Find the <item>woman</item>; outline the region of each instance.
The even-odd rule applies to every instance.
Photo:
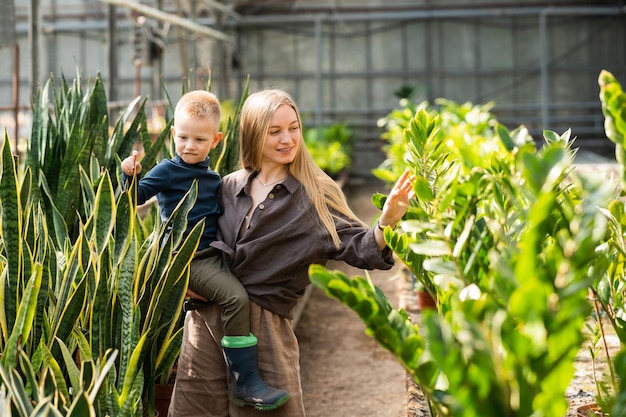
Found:
[[[392,251],[385,245],[383,234],[384,226],[394,226],[406,212],[409,200],[414,195],[409,173],[405,172],[390,193],[376,227],[369,229],[351,211],[341,190],[313,161],[303,142],[300,115],[292,98],[283,90],[266,90],[249,95],[241,111],[240,140],[242,169],[224,177],[221,191],[222,215],[219,221],[220,241],[212,243],[224,252],[228,263],[247,291],[251,302],[251,330],[258,338],[258,361],[260,372],[268,384],[286,389],[292,398],[275,410],[261,412],[252,407],[239,408],[229,403],[229,380],[235,390],[241,375],[229,374],[220,343],[222,336],[219,306],[213,305],[187,313],[182,347],[178,365],[176,385],[169,413],[170,417],[196,416],[201,417],[270,416],[305,417],[300,379],[298,344],[292,328],[292,317],[297,302],[309,283],[308,266],[330,259],[341,260],[361,269],[390,269],[393,265]]]

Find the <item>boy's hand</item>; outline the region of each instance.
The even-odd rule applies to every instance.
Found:
[[[136,150],[132,152],[132,155],[124,159],[121,164],[121,167],[125,175],[130,176],[137,174],[141,172],[142,167],[139,161],[137,159],[138,153]]]

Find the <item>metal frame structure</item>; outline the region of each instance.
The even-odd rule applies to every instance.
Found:
[[[231,8],[196,15],[194,9],[183,13],[177,3],[165,0],[153,0],[155,16],[147,13],[153,28],[162,29],[170,16],[184,29],[163,36],[169,50],[161,62],[148,63],[141,67],[129,68],[120,57],[132,55],[132,31],[138,29],[119,0],[91,1],[84,13],[63,14],[61,5],[51,9],[37,8],[38,0],[29,0],[38,13],[32,13],[28,23],[18,18],[17,37],[30,54],[31,77],[19,76],[21,88],[33,92],[41,82],[38,73],[55,73],[62,60],[62,38],[80,38],[80,57],[74,60],[89,66],[95,54],[106,52],[109,72],[103,76],[109,85],[112,100],[126,102],[139,94],[156,97],[155,86],[162,82],[174,100],[182,82],[200,89],[208,76],[197,56],[209,52],[213,59],[210,70],[211,86],[224,99],[237,99],[249,77],[252,90],[270,85],[287,88],[297,100],[309,125],[317,126],[343,121],[354,128],[356,157],[364,168],[356,172],[364,175],[380,161],[381,130],[376,123],[398,105],[394,91],[408,85],[416,87],[413,99],[433,102],[440,97],[461,102],[469,101],[478,104],[494,100],[497,119],[511,128],[524,123],[538,140],[544,128],[561,132],[571,126],[582,147],[607,148],[597,93],[597,75],[601,69],[610,69],[619,79],[626,80],[626,7],[619,4],[559,6],[556,2],[534,2],[535,6],[514,6],[522,2],[485,6],[472,4],[444,7],[411,6],[346,8],[314,7],[277,14],[259,14],[233,13]],[[208,43],[192,25],[201,25],[235,41],[216,40]],[[46,50],[47,61],[39,62],[40,50]],[[0,77],[0,90],[10,83]],[[178,52],[180,67],[174,66]],[[98,41],[100,50],[91,50]],[[43,34],[40,40],[32,32]],[[22,101],[30,95],[21,93]]]
[[[357,154],[366,168],[379,163],[380,133],[376,123],[397,105],[397,99],[390,93],[407,83],[424,87],[412,99],[433,102],[439,97],[478,104],[495,100],[494,112],[500,121],[511,128],[524,124],[540,143],[544,128],[561,133],[570,128],[581,146],[610,154],[612,147],[603,135],[603,118],[598,97],[597,77],[601,69],[610,69],[618,78],[626,80],[626,8],[622,6],[530,7],[481,7],[436,10],[407,10],[367,12],[323,13],[245,17],[237,25],[242,67],[239,72],[240,82],[249,75],[254,87],[269,85],[284,86],[294,93],[310,115],[310,122],[317,126],[341,120],[357,129]],[[386,40],[397,53],[389,53],[393,65],[377,65],[377,59],[389,52],[378,46]],[[282,54],[294,54],[293,60],[285,56],[286,70],[282,71],[271,64]],[[342,100],[342,95],[353,94],[359,88],[363,91],[351,105]],[[341,65],[342,60],[351,55],[355,65]],[[297,65],[298,59],[312,64],[309,69]],[[458,56],[470,56],[463,65],[456,62]],[[284,47],[276,54],[271,53],[281,41]],[[456,37],[449,34],[457,30],[462,34]],[[358,173],[366,175],[367,168]]]

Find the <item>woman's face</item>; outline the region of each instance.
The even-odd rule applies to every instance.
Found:
[[[277,108],[271,119],[270,124],[265,140],[263,151],[263,164],[280,164],[284,165],[289,164],[293,161],[302,142],[301,128],[295,111],[291,106],[284,104]]]

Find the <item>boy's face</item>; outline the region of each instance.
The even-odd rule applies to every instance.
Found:
[[[217,131],[217,127],[213,122],[206,118],[193,118],[191,119],[182,114],[182,117],[177,117],[174,124],[171,129],[172,135],[174,139],[176,153],[180,156],[183,161],[188,164],[194,164],[205,161],[210,151],[215,148],[222,138],[222,133]]]

